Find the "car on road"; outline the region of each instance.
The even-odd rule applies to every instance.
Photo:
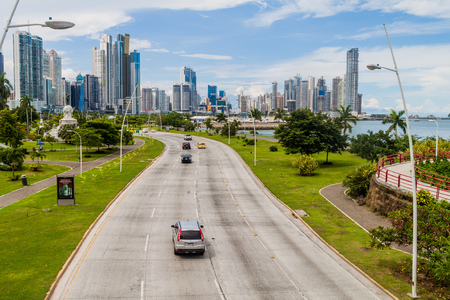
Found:
[[[189,142],[183,142],[182,147],[183,150],[189,149],[190,151],[191,147],[191,146]]]
[[[181,162],[184,163],[191,163],[192,161],[192,155],[188,153],[183,153],[181,156]]]
[[[187,134],[184,136],[184,140],[192,140],[192,136],[189,134]]]
[[[200,225],[198,221],[179,221],[175,224],[171,225],[172,229],[172,237],[174,248],[174,253],[175,255],[187,253],[191,253],[203,255],[206,249],[206,246],[202,230],[203,226],[204,225]]]
[[[198,149],[205,149],[206,148],[205,143],[201,142],[199,142],[198,145]]]

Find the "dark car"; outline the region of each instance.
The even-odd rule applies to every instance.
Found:
[[[181,156],[181,162],[184,163],[191,163],[192,161],[192,155],[188,153],[183,153]]]
[[[182,147],[183,150],[190,149],[191,149],[191,146],[189,142],[183,142]]]

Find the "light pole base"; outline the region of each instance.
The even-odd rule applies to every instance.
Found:
[[[421,297],[417,295],[414,295],[411,293],[406,294],[411,298],[414,299],[420,299]]]

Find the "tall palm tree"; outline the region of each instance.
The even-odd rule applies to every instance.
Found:
[[[349,131],[349,133],[352,133],[352,126],[349,124],[351,123],[355,125],[357,124],[357,117],[355,117],[352,113],[351,107],[349,104],[346,108],[342,105],[340,105],[340,107],[334,111],[339,113],[339,117],[336,118],[336,122],[341,125],[342,128],[344,129],[343,134],[345,135],[347,128]]]
[[[403,110],[398,112],[398,113],[392,109],[391,110],[391,114],[386,118],[382,121],[382,124],[392,123],[392,124],[388,129],[386,132],[391,132],[389,131],[395,130],[395,136],[397,140],[397,128],[400,127],[403,131],[403,133],[406,133],[406,129],[407,125],[405,121],[401,118],[403,114],[404,116],[405,111]]]
[[[25,95],[21,97],[20,102],[20,106],[26,110],[27,128],[27,135],[29,131],[29,125],[28,112],[28,108],[33,105],[32,104],[33,99],[30,98],[29,95]]]
[[[10,96],[12,90],[13,90],[12,86],[9,81],[6,77],[6,73],[4,71],[1,75],[0,73],[0,110],[2,110],[8,107],[7,102],[8,97]]]
[[[277,120],[277,119],[282,120],[284,115],[285,115],[285,114],[284,110],[279,107],[278,107],[275,112],[274,119]]]
[[[252,117],[256,120],[257,120],[261,121],[262,119],[262,112],[257,109],[258,108],[253,108],[250,112]]]

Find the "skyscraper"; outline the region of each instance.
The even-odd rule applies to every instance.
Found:
[[[208,96],[210,103],[212,107],[212,111],[215,112],[215,106],[217,106],[217,86],[213,85],[208,85]]]
[[[173,87],[173,91],[172,98],[173,96],[172,105],[172,110],[175,111],[180,112],[181,110],[181,88],[180,84],[174,84]]]
[[[358,48],[351,48],[347,53],[347,65],[345,83],[345,100],[344,105],[346,108],[349,104],[352,111],[357,112],[361,110],[358,106],[358,59],[359,55],[358,52]]]
[[[62,62],[61,57],[57,55],[56,51],[52,50],[51,49],[48,53],[49,63],[49,70],[50,74],[49,75],[52,79],[52,83],[53,87],[55,90],[55,105],[61,107],[65,106],[65,98],[62,92],[61,84],[62,74]]]
[[[339,76],[334,78],[333,77],[332,83],[331,102],[331,108],[330,106],[331,111],[337,110],[340,104],[339,101],[339,83],[343,81],[342,80]]]
[[[180,73],[180,82],[181,84],[185,82],[188,83],[192,83],[193,85],[193,89],[196,90],[197,90],[196,72],[191,68],[189,67],[182,67]]]
[[[272,82],[272,92],[271,107],[271,111],[275,111],[277,107],[277,81],[273,81],[275,82]]]
[[[140,114],[141,112],[140,89],[141,89],[140,84],[140,53],[135,50],[133,51],[135,52],[130,53],[129,57],[130,63],[130,84],[132,88],[132,92],[131,94],[133,102],[133,106],[132,113],[135,114]]]
[[[33,36],[29,33],[24,31],[16,31],[13,37],[14,55],[14,87],[15,99],[18,100],[23,96],[27,95],[34,100],[44,100],[44,88],[43,65],[43,43],[41,38],[37,36]]]

